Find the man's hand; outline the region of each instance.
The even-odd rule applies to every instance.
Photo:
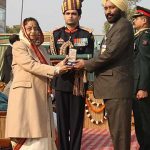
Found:
[[[147,97],[148,97],[148,92],[143,90],[139,90],[136,95],[136,98],[139,100],[141,100]]]
[[[75,69],[83,69],[85,66],[85,61],[81,59],[77,60],[74,66]]]

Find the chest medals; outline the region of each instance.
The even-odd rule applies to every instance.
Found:
[[[73,42],[74,42],[74,46],[79,47],[87,46],[88,44],[88,39],[86,38],[75,38]]]

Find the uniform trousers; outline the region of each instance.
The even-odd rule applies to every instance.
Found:
[[[142,100],[133,99],[133,111],[134,115],[135,129],[138,142],[140,146],[140,150],[150,150],[150,97],[148,98],[146,98]]]
[[[85,104],[85,98],[84,98],[80,96],[75,96],[70,92],[55,91],[56,107],[57,115],[58,133],[58,137],[59,145],[58,143],[59,150],[80,150],[81,144],[82,133],[84,116]]]
[[[104,102],[106,107],[106,111],[108,119],[108,122],[110,133],[112,140],[114,148],[114,150],[130,150],[131,132],[131,116],[132,104],[132,100],[130,99],[104,99]]]

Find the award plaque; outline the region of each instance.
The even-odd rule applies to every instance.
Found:
[[[69,58],[67,64],[68,65],[73,66],[75,64],[77,55],[77,50],[75,49],[69,49]]]

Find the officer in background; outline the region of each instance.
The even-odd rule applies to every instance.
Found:
[[[56,107],[57,113],[58,132],[59,140],[59,150],[80,150],[83,124],[84,117],[85,101],[85,94],[84,77],[83,71],[72,70],[66,73],[55,78],[53,82],[53,87],[55,90]],[[62,6],[62,11],[64,19],[66,26],[65,26],[53,31],[51,34],[50,47],[51,54],[65,55],[68,54],[70,48],[74,48],[77,50],[77,54],[93,54],[94,48],[94,40],[92,30],[79,26],[79,21],[81,17],[82,11],[81,9],[83,0],[64,0]]]
[[[7,48],[4,54],[4,62],[2,70],[2,74],[1,81],[2,81],[7,84],[10,80],[12,75],[11,71],[12,69],[11,64],[12,66],[12,46],[14,42],[19,41],[19,35],[15,34],[14,34],[10,36],[9,39],[10,44]]]
[[[135,129],[138,141],[140,146],[140,150],[150,150],[150,10],[147,9],[139,6],[137,6],[136,12],[133,16],[133,25],[136,30],[135,37],[134,59],[134,69],[135,67],[134,74],[134,93],[133,108],[135,124]]]

